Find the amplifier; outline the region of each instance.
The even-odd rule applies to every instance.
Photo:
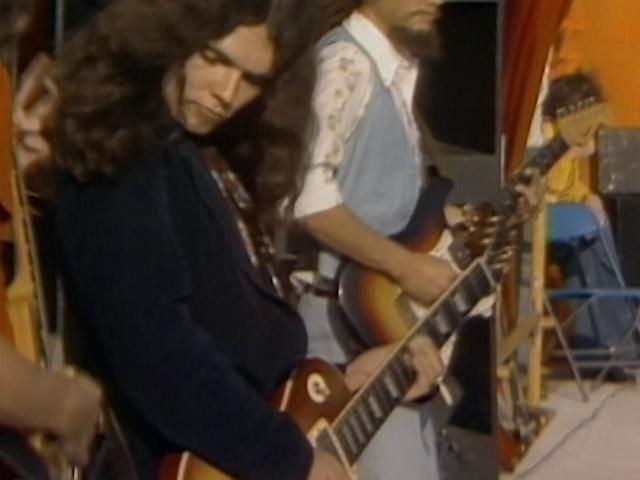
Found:
[[[599,193],[604,194],[619,194],[640,193],[640,128],[604,128],[599,132],[597,140],[597,150],[599,161],[598,175],[599,185]]]
[[[610,194],[603,196],[611,222],[612,230],[614,237],[623,275],[628,286],[637,288],[640,287],[640,228],[638,228],[638,219],[640,219],[640,194]]]

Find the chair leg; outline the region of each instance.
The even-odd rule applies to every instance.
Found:
[[[640,308],[638,308],[632,324],[629,330],[620,342],[615,345],[612,349],[612,354],[595,380],[591,390],[593,391],[604,379],[609,370],[616,364],[615,353],[631,339],[636,331],[640,330]],[[636,366],[640,366],[640,361],[638,361]]]
[[[577,385],[582,401],[587,402],[589,398],[581,375],[569,347],[568,343],[560,325],[554,313],[549,301],[545,296],[544,300],[547,311],[552,320],[555,331],[571,369]]]

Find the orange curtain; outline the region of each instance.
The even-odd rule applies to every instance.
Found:
[[[505,26],[503,76],[503,132],[506,138],[505,174],[510,175],[522,161],[525,152],[527,139],[549,51],[555,39],[561,23],[568,11],[572,0],[505,0]]]
[[[507,177],[514,172],[523,160],[529,131],[536,105],[549,51],[555,39],[560,25],[570,6],[571,0],[505,0],[504,4],[503,77],[503,93],[502,132],[506,138],[505,161],[505,173]],[[509,332],[517,324],[518,296],[516,269],[511,267],[502,282],[503,288],[504,323],[502,328]]]
[[[640,0],[574,0],[570,11],[562,27],[562,33],[557,52],[552,61],[551,68],[551,76],[557,76],[574,71],[579,68],[588,71],[594,71],[602,86],[613,112],[612,125],[618,127],[640,127]]]

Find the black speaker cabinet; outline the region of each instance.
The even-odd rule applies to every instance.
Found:
[[[640,229],[637,224],[640,219],[640,194],[609,194],[603,196],[611,221],[613,233],[616,243],[617,250],[619,255],[623,274],[628,286],[640,287]]]
[[[640,128],[607,128],[600,130],[597,143],[599,164],[598,172],[599,190],[601,194],[626,194],[631,193],[640,194]]]

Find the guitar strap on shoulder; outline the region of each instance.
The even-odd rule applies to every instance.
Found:
[[[258,217],[253,200],[251,196],[235,173],[231,169],[224,158],[213,148],[208,148],[203,153],[204,159],[214,179],[223,195],[226,199],[234,215],[243,243],[252,263],[262,276],[266,282],[271,284],[281,298],[291,300],[293,289],[288,278],[277,263],[275,246],[269,234]]]

